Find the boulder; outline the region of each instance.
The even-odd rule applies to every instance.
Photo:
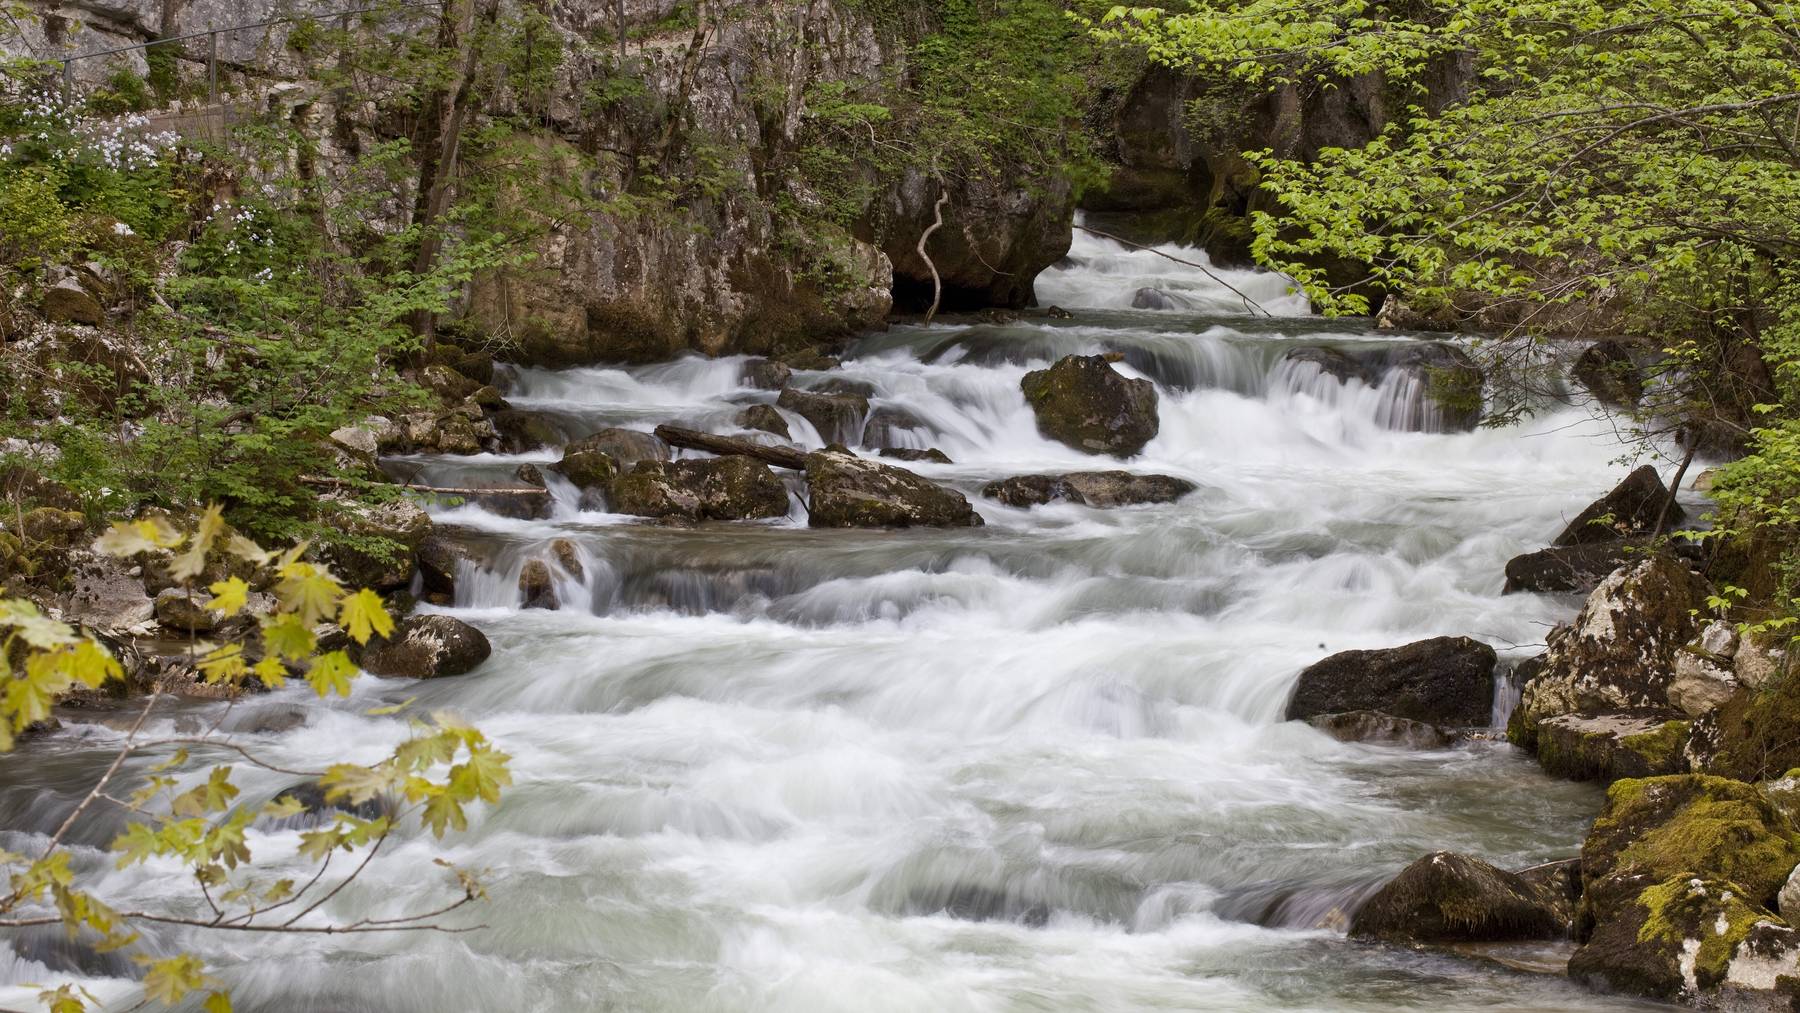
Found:
[[[583,442],[566,447],[560,460],[555,466],[555,470],[579,489],[585,491],[604,491],[616,477],[620,467],[609,454]]]
[[[991,482],[982,488],[982,495],[1015,507],[1028,507],[1061,501],[1096,507],[1112,507],[1141,504],[1174,502],[1199,487],[1188,480],[1162,475],[1140,475],[1122,471],[1069,473],[1062,475],[1024,475]]]
[[[1674,676],[1668,691],[1668,702],[1691,717],[1699,717],[1722,705],[1744,690],[1735,677],[1731,658],[1710,654],[1696,642],[1682,649],[1675,654]]]
[[[767,390],[779,390],[786,386],[792,375],[792,367],[785,363],[764,358],[751,358],[743,364],[740,375],[740,380],[745,386]]]
[[[898,448],[882,448],[877,452],[880,457],[911,462],[927,461],[936,463],[949,464],[955,463],[946,454],[935,448],[920,449]]]
[[[798,414],[812,424],[826,443],[854,444],[860,441],[864,423],[869,411],[867,398],[858,394],[836,394],[808,392],[787,388],[780,393],[776,403],[779,407]]]
[[[1489,942],[1562,938],[1567,927],[1559,912],[1566,906],[1553,892],[1473,857],[1451,852],[1438,852],[1416,860],[1363,904],[1351,917],[1350,937],[1401,943]]]
[[[1285,362],[1308,364],[1318,369],[1321,373],[1334,377],[1342,384],[1355,378],[1371,388],[1379,384],[1379,375],[1366,362],[1339,349],[1323,346],[1306,346],[1290,350],[1284,357]]]
[[[1498,658],[1491,647],[1466,637],[1440,637],[1389,649],[1345,651],[1328,657],[1301,671],[1286,711],[1287,720],[1306,720],[1320,715],[1373,709],[1396,717],[1446,726],[1486,726],[1492,715],[1493,673]]]
[[[203,603],[207,599],[203,593],[197,594],[181,588],[165,588],[154,599],[154,614],[157,622],[166,629],[191,634],[209,633],[218,628],[226,619],[222,612],[206,608]]]
[[[1573,780],[1599,780],[1604,782],[1680,773],[1685,767],[1684,749],[1691,726],[1680,714],[1667,711],[1637,711],[1593,715],[1565,714],[1546,719],[1535,728],[1537,760],[1548,774]]]
[[[1399,746],[1407,749],[1424,751],[1450,748],[1454,738],[1445,730],[1435,725],[1368,710],[1360,710],[1317,715],[1307,720],[1310,725],[1340,741]]]
[[[442,595],[454,600],[457,576],[462,563],[475,561],[472,553],[461,542],[434,532],[423,539],[415,553],[424,590],[429,594]]]
[[[349,533],[364,541],[377,540],[385,544],[380,547],[356,548],[343,544],[329,546],[324,552],[329,565],[347,587],[388,591],[407,587],[411,582],[415,552],[431,530],[431,519],[419,505],[408,499],[398,499],[379,505],[353,504],[345,510],[343,525]]]
[[[468,399],[485,385],[468,377],[447,365],[433,364],[425,367],[419,374],[419,383],[448,402],[456,402]]]
[[[862,446],[877,449],[901,446],[903,435],[915,433],[922,430],[928,433],[932,431],[926,423],[908,409],[892,405],[885,405],[873,409],[866,420],[861,437]]]
[[[563,441],[563,434],[548,418],[537,412],[515,409],[506,409],[492,412],[490,419],[498,435],[501,449],[509,453],[524,453],[556,445]]]
[[[922,312],[933,300],[933,265],[936,269],[941,312],[973,311],[993,307],[1019,309],[1034,304],[1033,279],[1068,253],[1075,200],[1072,184],[1061,174],[1038,177],[1012,170],[939,180],[923,165],[907,169],[875,210],[882,247],[892,264],[893,308],[900,312]],[[948,198],[942,208],[944,226],[933,233],[929,249],[932,263],[929,267],[917,252],[918,238],[935,219],[940,194]]]
[[[764,404],[756,404],[746,408],[735,418],[735,423],[739,428],[767,432],[785,439],[792,437],[788,423],[775,406]]]
[[[149,623],[154,614],[154,602],[146,593],[140,572],[121,560],[83,551],[72,553],[71,566],[73,588],[63,609],[65,620],[105,632],[132,632]]]
[[[1131,304],[1131,308],[1161,311],[1170,311],[1182,309],[1184,305],[1168,293],[1153,287],[1140,287],[1134,292]]]
[[[535,559],[527,562],[521,571],[517,584],[523,609],[554,610],[560,607],[554,581],[549,567],[544,561]]]
[[[794,370],[822,371],[838,368],[841,364],[839,359],[816,346],[807,346],[787,350],[773,357],[774,361],[787,366]]]
[[[1647,465],[1635,470],[1607,495],[1591,504],[1571,521],[1552,544],[1560,546],[1613,542],[1621,538],[1650,536],[1656,527],[1658,516],[1671,495],[1654,468]],[[1670,503],[1664,525],[1674,525],[1686,516],[1679,504]]]
[[[1623,407],[1635,406],[1644,394],[1645,376],[1626,345],[1618,341],[1602,340],[1591,345],[1578,356],[1572,368],[1572,375],[1594,398],[1604,404]]]
[[[616,478],[611,487],[611,506],[616,512],[646,517],[694,520],[736,520],[785,516],[790,508],[786,487],[767,465],[740,455],[715,458],[673,461],[643,460]]]
[[[1482,414],[1482,394],[1485,378],[1482,372],[1462,349],[1445,341],[1410,342],[1389,353],[1383,386],[1406,380],[1421,385],[1424,396],[1410,405],[1408,415],[1387,420],[1392,427],[1409,431],[1451,432],[1472,430],[1479,422]]]
[[[491,644],[479,630],[453,617],[432,614],[409,616],[399,621],[391,638],[372,638],[367,645],[352,648],[355,660],[364,669],[373,675],[422,679],[466,674],[490,657]]]
[[[560,538],[552,541],[550,548],[552,557],[560,569],[569,576],[579,580],[584,579],[585,571],[579,550],[573,542],[565,538]]]
[[[1582,850],[1583,890],[1580,919],[1584,944],[1569,961],[1570,977],[1618,992],[1664,999],[1701,999],[1725,985],[1742,992],[1776,989],[1778,977],[1800,974],[1794,931],[1772,913],[1800,857],[1800,833],[1755,785],[1693,774],[1615,782]]]
[[[620,469],[628,469],[640,461],[667,461],[671,459],[671,449],[663,440],[651,433],[614,427],[608,427],[567,445],[564,454],[586,451],[597,451],[611,458]]]
[[[81,512],[48,506],[28,510],[21,516],[7,518],[8,525],[14,528],[28,550],[44,548],[68,549],[86,541],[87,519]]]
[[[804,390],[813,393],[856,396],[866,399],[874,397],[878,391],[875,384],[869,381],[853,379],[841,376],[827,376],[805,385]]]
[[[1768,780],[1800,767],[1800,679],[1791,674],[1771,681],[1759,690],[1735,693],[1719,706],[1696,719],[1686,749],[1691,769],[1751,781]]]
[[[1601,714],[1623,711],[1672,709],[1667,691],[1674,678],[1675,653],[1698,633],[1694,612],[1705,607],[1707,584],[1672,555],[1656,555],[1609,575],[1588,598],[1572,625],[1554,630],[1535,673],[1524,685],[1509,733],[1515,743],[1529,748],[1537,724],[1561,714]]]
[[[71,323],[98,326],[105,322],[106,314],[99,301],[79,283],[73,275],[66,275],[44,289],[42,311],[45,319],[52,323]]]
[[[1139,452],[1159,432],[1158,399],[1154,384],[1146,379],[1128,379],[1115,371],[1104,356],[1070,356],[1064,357],[1048,369],[1027,372],[1020,385],[1036,417],[1039,434],[1086,453],[1129,457]]]
[[[1503,593],[1534,592],[1546,593],[1565,592],[1591,592],[1607,575],[1644,557],[1646,548],[1623,541],[1603,541],[1567,546],[1555,546],[1514,557],[1506,563]]]
[[[1753,690],[1761,689],[1777,676],[1799,670],[1794,664],[1795,651],[1764,635],[1744,639],[1732,653],[1734,673],[1739,683]]]
[[[844,452],[830,450],[806,455],[806,476],[810,487],[809,524],[814,527],[953,527],[980,526],[983,522],[962,494],[942,487],[901,468],[875,462]]]

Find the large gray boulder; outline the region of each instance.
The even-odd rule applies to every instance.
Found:
[[[1653,467],[1646,465],[1635,470],[1605,496],[1591,504],[1571,520],[1553,544],[1559,547],[1612,542],[1622,538],[1648,536],[1654,531],[1659,515],[1667,502],[1665,526],[1680,522],[1686,515],[1679,505],[1669,501],[1670,493]]]
[[[843,528],[866,527],[968,527],[984,523],[961,493],[939,486],[909,471],[834,449],[806,455],[806,474],[810,489],[809,524],[814,527]]]
[[[1020,386],[1036,417],[1038,429],[1043,436],[1087,453],[1128,457],[1136,454],[1159,433],[1158,398],[1153,382],[1143,379],[1128,379],[1115,371],[1105,357],[1070,355],[1046,369],[1026,373]]]
[[[1325,658],[1302,671],[1286,710],[1288,720],[1306,720],[1325,714],[1370,710],[1429,724],[1452,726],[1485,726],[1491,718],[1496,653],[1490,646],[1466,637],[1439,637],[1394,648],[1345,651]]]
[[[1548,593],[1576,591],[1589,593],[1610,573],[1645,557],[1645,547],[1622,541],[1599,541],[1572,545],[1559,545],[1514,557],[1506,563],[1503,593],[1532,592]]]
[[[409,616],[399,621],[392,636],[372,638],[365,646],[352,648],[353,658],[367,672],[379,676],[423,679],[467,674],[491,656],[491,644],[479,630],[451,616],[432,614]]]

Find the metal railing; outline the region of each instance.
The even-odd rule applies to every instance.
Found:
[[[453,0],[408,0],[403,2],[300,15],[192,32],[110,49],[67,56],[60,60],[63,105],[67,106],[73,103],[73,67],[78,61],[118,55],[142,50],[147,53],[152,47],[182,43],[204,37],[208,39],[207,54],[208,104],[218,103],[218,37],[222,34],[314,21],[340,20],[347,23],[347,19],[355,15],[402,10],[444,7]]]

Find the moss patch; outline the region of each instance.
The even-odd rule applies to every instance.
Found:
[[[1694,980],[1701,989],[1713,988],[1724,979],[1736,948],[1759,922],[1780,922],[1768,913],[1745,902],[1741,890],[1730,883],[1717,880],[1675,879],[1650,887],[1641,893],[1638,900],[1647,917],[1638,932],[1639,942],[1666,941],[1681,946],[1685,940],[1698,940],[1700,945],[1693,964]]]

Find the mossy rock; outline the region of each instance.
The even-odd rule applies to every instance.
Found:
[[[606,489],[619,473],[619,467],[611,456],[601,450],[578,446],[568,448],[555,469],[580,490]]]
[[[695,520],[737,520],[786,516],[789,502],[785,484],[766,465],[739,455],[719,458],[675,461],[639,461],[630,471],[620,474],[612,483],[609,494],[612,508],[619,513],[655,518]]]
[[[1550,775],[1575,780],[1598,780],[1609,782],[1627,778],[1641,778],[1681,773],[1685,764],[1683,751],[1689,735],[1690,722],[1660,711],[1593,715],[1560,715],[1542,722],[1531,732],[1540,765]]]
[[[87,518],[79,512],[52,507],[40,507],[24,513],[17,523],[17,533],[27,546],[47,546],[59,548],[73,548],[82,538],[87,529]]]
[[[1353,916],[1349,932],[1352,937],[1409,943],[1480,942],[1562,938],[1567,932],[1567,920],[1559,911],[1563,907],[1549,890],[1473,857],[1440,851],[1417,860],[1368,900]]]
[[[1736,883],[1718,878],[1679,876],[1644,887],[1630,903],[1599,925],[1569,962],[1570,978],[1611,991],[1666,1000],[1698,997],[1728,984],[1739,990],[1776,990],[1795,970],[1796,933],[1785,922],[1750,900]]]
[[[1800,859],[1800,833],[1755,785],[1711,776],[1690,774],[1618,781],[1608,791],[1607,802],[1583,846],[1583,924],[1604,924],[1649,884],[1684,878],[1721,879],[1735,884],[1749,903],[1773,910],[1782,886]]]
[[[1698,723],[1690,749],[1697,769],[1722,776],[1754,781],[1774,778],[1800,765],[1800,677],[1782,674],[1770,680],[1759,692],[1738,694]]]
[[[1105,357],[1071,355],[1059,360],[1050,368],[1026,373],[1020,386],[1036,417],[1039,434],[1085,453],[1127,457],[1137,454],[1159,433],[1158,398],[1153,382],[1143,379],[1128,379],[1115,371]]]
[[[961,493],[940,486],[906,470],[835,450],[811,453],[806,458],[806,474],[809,484],[809,524],[813,527],[836,528],[929,527],[964,527],[981,525],[984,521]]]

